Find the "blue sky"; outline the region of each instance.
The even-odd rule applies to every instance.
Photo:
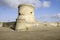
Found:
[[[60,0],[38,0],[42,3],[39,5],[41,6],[37,5],[38,3],[35,4],[40,7],[36,9],[35,9],[34,13],[35,11],[35,16],[36,20],[40,21],[44,22],[42,21],[52,22],[56,22],[56,21],[60,22]],[[0,21],[5,21],[3,22],[10,21],[16,21],[16,19],[18,15],[18,9],[16,8],[14,8],[4,3],[6,2],[4,0],[2,1],[0,0]],[[10,0],[8,0],[8,1],[9,1]],[[34,0],[34,2],[35,2],[35,1]]]

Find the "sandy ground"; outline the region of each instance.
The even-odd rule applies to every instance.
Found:
[[[51,30],[45,30],[35,31],[31,31],[27,32],[29,31],[21,32],[13,31],[13,30],[6,28],[2,28],[1,26],[0,31],[0,40],[60,40],[60,28],[56,28]]]

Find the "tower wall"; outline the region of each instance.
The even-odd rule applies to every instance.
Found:
[[[16,30],[20,30],[18,31],[23,30],[28,30],[28,27],[31,27],[32,23],[36,22],[35,21],[34,14],[34,7],[32,5],[26,4],[21,4],[23,5],[19,5],[18,8],[18,15],[16,23]]]

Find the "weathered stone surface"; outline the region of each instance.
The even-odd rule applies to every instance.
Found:
[[[18,8],[18,13],[19,13],[16,24],[16,30],[28,30],[32,25],[32,23],[35,23],[34,12],[34,7],[32,5],[28,4],[21,4],[23,5],[19,5]]]

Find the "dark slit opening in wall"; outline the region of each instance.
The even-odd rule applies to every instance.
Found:
[[[33,13],[31,12],[30,12],[31,14]]]
[[[20,12],[19,15],[21,15]]]

